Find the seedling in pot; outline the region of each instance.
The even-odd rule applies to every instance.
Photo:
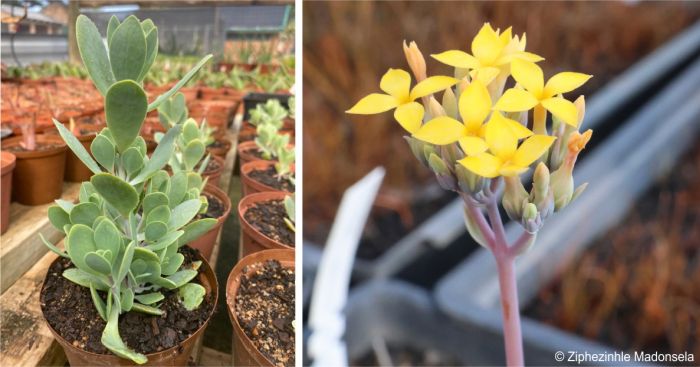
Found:
[[[279,150],[289,145],[289,135],[283,134],[279,134],[279,129],[274,126],[275,125],[265,123],[257,126],[257,134],[255,141],[259,152],[262,159],[269,160],[276,158]]]
[[[573,72],[563,72],[555,75],[545,83],[542,70],[536,63],[543,60],[540,56],[525,51],[525,36],[513,36],[510,28],[503,31],[494,30],[487,22],[472,42],[472,55],[455,49],[430,56],[455,68],[454,76],[427,76],[425,59],[415,43],[402,46],[417,83],[412,89],[410,73],[400,69],[390,69],[382,78],[380,87],[386,94],[374,93],[364,98],[346,112],[356,114],[373,114],[394,110],[394,118],[409,134],[405,138],[416,159],[434,172],[441,186],[460,195],[464,202],[465,221],[468,232],[477,242],[491,251],[497,262],[503,315],[506,359],[509,366],[524,365],[515,269],[515,258],[532,246],[539,230],[550,215],[563,209],[582,193],[586,183],[575,189],[572,173],[577,157],[590,139],[592,131],[578,132],[586,110],[583,96],[571,102],[562,96],[584,84],[591,76]],[[499,197],[505,182],[501,203],[510,219],[522,224],[523,232],[512,244],[507,241],[498,206]],[[524,189],[520,176],[535,165],[531,191]],[[503,91],[511,74],[517,85]],[[551,129],[547,127],[547,111],[552,115]],[[534,110],[532,124],[528,126],[529,110]],[[444,92],[439,102],[434,95],[439,92]]]
[[[22,140],[20,143],[21,147],[28,151],[32,151],[36,150],[36,112],[31,114],[31,118],[27,122],[20,125],[20,129],[22,134]]]
[[[285,146],[277,150],[278,161],[275,164],[275,168],[277,172],[278,181],[285,179],[294,185],[295,183],[294,173],[295,153],[294,147]]]
[[[270,124],[279,129],[283,126],[283,120],[290,114],[277,99],[270,99],[264,104],[258,104],[255,109],[250,112],[250,123],[256,126],[263,124]]]
[[[284,220],[289,229],[293,232],[296,232],[295,225],[295,199],[294,195],[291,195],[284,198],[284,205],[287,216]]]
[[[175,125],[163,136],[151,157],[146,155],[146,142],[138,135],[148,111],[156,109],[193,76],[211,56],[206,57],[169,91],[149,103],[141,84],[157,55],[157,29],[150,20],[140,21],[132,15],[120,22],[113,16],[109,23],[106,48],[96,27],[87,17],[80,15],[76,23],[77,39],[81,56],[91,79],[105,99],[106,128],[99,133],[91,144],[92,157],[73,134],[56,119],[54,124],[62,137],[74,153],[94,174],[89,182],[82,182],[77,205],[60,199],[48,210],[49,220],[58,230],[66,234],[64,252],[42,238],[47,247],[61,256],[69,258],[75,267],[64,271],[63,276],[78,285],[89,288],[97,312],[107,323],[101,338],[102,344],[116,355],[141,364],[148,360],[144,355],[128,348],[119,336],[118,319],[120,314],[133,311],[157,315],[162,314],[158,304],[163,298],[162,290],[177,289],[185,308],[194,309],[201,303],[204,290],[200,285],[191,282],[197,275],[201,261],[184,268],[184,257],[177,249],[207,232],[217,221],[213,219],[193,220],[207,206],[200,194],[203,181],[196,173],[179,171],[170,176],[163,168],[173,155],[177,141],[187,134],[185,126]],[[106,301],[98,293],[106,294]]]

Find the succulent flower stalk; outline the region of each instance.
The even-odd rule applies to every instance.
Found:
[[[527,36],[513,36],[511,28],[501,31],[486,23],[471,42],[471,54],[457,49],[431,55],[435,59],[454,68],[455,78],[427,75],[421,53],[415,43],[402,45],[408,64],[418,83],[412,90],[410,74],[400,69],[391,69],[381,78],[380,87],[386,94],[370,94],[346,112],[356,114],[375,114],[395,109],[394,118],[411,135],[405,137],[411,151],[420,162],[434,172],[439,183],[445,189],[457,192],[464,201],[465,224],[469,233],[477,242],[491,251],[497,263],[501,296],[506,359],[509,366],[524,365],[514,259],[533,245],[537,234],[549,216],[565,207],[584,191],[586,183],[574,190],[573,170],[577,157],[591,137],[592,131],[578,132],[585,114],[585,102],[582,96],[572,103],[563,95],[583,85],[592,76],[573,72],[559,72],[545,83],[542,70],[536,63],[544,59],[525,50]],[[510,219],[521,224],[523,231],[519,238],[510,244],[506,239],[503,222],[498,209],[499,198]],[[535,166],[531,191],[525,189],[520,176]],[[504,90],[510,77],[515,81],[515,86]],[[547,127],[547,113],[552,115],[551,127]],[[423,97],[423,105],[413,101]],[[501,197],[502,181],[506,185]],[[528,128],[528,121],[532,121],[532,129]]]

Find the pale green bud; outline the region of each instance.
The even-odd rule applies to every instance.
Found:
[[[523,202],[528,200],[528,194],[518,176],[511,177],[505,177],[505,189],[502,200],[502,204],[505,210],[511,220],[520,221],[522,214],[522,210]]]
[[[463,192],[471,194],[475,194],[481,192],[486,186],[487,182],[484,178],[477,175],[471,172],[460,164],[455,164],[455,172],[457,180],[459,187]]]
[[[551,184],[554,200],[555,211],[559,211],[568,205],[572,197],[574,189],[574,182],[571,173],[566,166],[562,166],[551,175]]]

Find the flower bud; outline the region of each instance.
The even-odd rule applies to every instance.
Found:
[[[432,153],[429,157],[428,162],[430,167],[436,175],[437,180],[443,189],[453,191],[457,191],[457,183],[455,177],[446,165],[442,158],[436,154]]]
[[[532,203],[524,203],[522,210],[523,214],[521,224],[527,232],[532,233],[537,233],[542,226],[543,222],[537,210],[537,207]]]
[[[554,207],[555,211],[559,211],[565,207],[572,199],[574,183],[571,171],[564,165],[563,165],[551,175],[551,184],[554,200]]]
[[[437,117],[446,116],[447,114],[445,110],[439,102],[431,95],[429,98],[428,102],[427,111],[430,117],[430,119],[436,118]]]
[[[428,166],[427,157],[430,155],[425,153],[425,149],[430,145],[417,139],[413,138],[409,136],[404,136],[404,138],[408,144],[411,151],[418,161],[423,165],[427,167]]]
[[[548,168],[543,162],[539,162],[535,170],[533,178],[533,189],[534,197],[535,201],[539,201],[545,197],[549,189],[550,177],[550,173]]]
[[[457,179],[458,184],[460,189],[464,192],[470,194],[475,194],[481,192],[485,188],[487,184],[487,180],[473,173],[460,164],[455,164],[455,172]]]
[[[421,52],[418,48],[415,42],[411,42],[407,45],[405,40],[403,43],[403,49],[409,66],[418,82],[419,82],[427,78],[426,63],[424,58]]]
[[[510,219],[516,221],[521,221],[523,202],[528,200],[528,194],[518,176],[512,176],[510,177],[505,177],[505,188],[502,200],[502,204]]]
[[[577,126],[580,127],[584,119],[585,115],[585,98],[582,94],[573,103],[576,108],[577,108],[578,118],[577,122]]]
[[[480,228],[476,223],[476,220],[470,215],[469,211],[465,204],[464,209],[464,215],[465,225],[471,237],[479,244],[484,247],[488,248],[487,243]]]
[[[451,117],[455,119],[459,119],[458,104],[457,99],[454,93],[451,88],[447,88],[444,92],[443,96],[442,105],[447,115],[447,116]]]

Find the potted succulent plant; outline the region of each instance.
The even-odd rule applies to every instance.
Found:
[[[0,184],[1,200],[1,216],[0,233],[4,233],[7,229],[9,225],[10,206],[12,189],[12,176],[16,163],[16,157],[11,153],[2,150],[0,158],[1,168],[1,174],[2,180]]]
[[[508,366],[524,365],[520,320],[520,312],[515,272],[515,259],[532,246],[545,220],[568,205],[582,193],[587,184],[575,188],[572,173],[577,158],[591,137],[592,131],[578,132],[585,113],[585,104],[582,96],[572,102],[562,97],[585,83],[592,76],[573,72],[563,72],[555,75],[545,83],[542,69],[535,63],[544,60],[539,56],[525,51],[525,36],[513,36],[511,28],[502,31],[493,29],[487,22],[481,29],[472,43],[472,55],[456,49],[432,55],[437,60],[455,68],[455,76],[427,76],[425,59],[414,42],[403,47],[409,65],[418,83],[411,89],[411,75],[402,69],[390,69],[382,78],[380,87],[385,93],[375,93],[363,98],[347,112],[357,114],[372,114],[395,110],[394,117],[410,136],[405,137],[412,152],[421,163],[432,170],[443,188],[458,193],[463,200],[466,227],[473,239],[489,250],[496,260],[500,291],[506,359]],[[510,219],[521,224],[523,229],[516,241],[507,241],[499,207],[499,200]],[[530,192],[523,186],[520,176],[532,166],[536,166]],[[510,76],[515,80],[516,87],[504,89]],[[433,95],[444,91],[441,103]],[[547,112],[552,115],[552,124],[548,127]]]
[[[257,132],[257,127],[262,124],[271,124],[280,130],[291,135],[294,134],[293,122],[288,119],[289,112],[278,99],[265,99],[264,103],[260,102],[255,104],[253,108],[246,110],[245,116],[239,134],[239,142],[244,142],[253,140]]]
[[[262,160],[254,161],[244,164],[241,168],[241,175],[243,195],[245,196],[256,192],[275,191],[281,191],[291,193],[295,192],[294,166],[295,158],[294,146],[283,146],[277,149],[277,161],[268,161]]]
[[[13,176],[13,197],[15,201],[27,205],[37,205],[49,203],[61,197],[63,186],[64,170],[66,159],[66,145],[58,136],[47,134],[35,134],[36,120],[33,114],[30,120],[21,125],[22,135],[4,140],[2,149],[10,152],[16,156],[16,164]]]
[[[242,228],[241,243],[243,256],[266,249],[289,249],[295,247],[295,232],[293,211],[295,206],[287,198],[291,196],[288,192],[271,191],[252,194],[244,197],[238,204],[238,218]]]
[[[291,366],[295,364],[295,255],[293,250],[277,250],[261,251],[242,258],[232,270],[227,280],[226,295],[228,312],[234,329],[233,352],[233,366]]]
[[[194,119],[188,117],[184,95],[179,93],[165,101],[158,109],[160,121],[168,131],[177,126],[182,128],[182,135],[176,140],[174,152],[167,163],[174,173],[185,173],[189,175],[200,175],[211,156],[205,153],[206,142],[210,137],[210,131],[204,122],[198,127]],[[207,202],[207,209],[197,214],[197,219],[212,218],[216,220],[216,224],[208,231],[197,239],[189,243],[190,246],[199,250],[205,258],[209,259],[213,250],[214,245],[223,225],[231,210],[231,201],[227,194],[213,183],[205,184],[202,194]],[[155,137],[158,142],[166,136],[158,132]],[[199,165],[199,169],[195,173],[195,167]]]
[[[238,153],[239,161],[241,166],[251,161],[264,160],[270,161],[276,160],[278,151],[283,147],[288,147],[290,136],[286,134],[279,134],[279,126],[273,123],[261,122],[256,129],[256,136],[254,141],[248,141],[240,143],[238,147]]]
[[[77,39],[81,57],[95,86],[104,96],[107,127],[95,137],[88,152],[76,137],[58,121],[53,121],[60,135],[75,154],[94,174],[90,180],[81,184],[78,204],[58,199],[48,210],[49,219],[54,227],[66,234],[65,251],[44,240],[47,247],[59,255],[48,271],[41,292],[41,309],[53,334],[65,350],[71,365],[117,365],[148,362],[155,365],[185,365],[195,341],[202,333],[216,306],[217,286],[215,276],[204,258],[186,245],[206,232],[217,222],[213,219],[194,220],[197,214],[206,210],[207,203],[201,195],[203,179],[194,172],[177,172],[171,176],[163,168],[173,154],[176,142],[184,132],[180,126],[173,126],[163,137],[151,157],[147,155],[145,140],[138,135],[147,112],[155,109],[186,83],[211,56],[205,57],[169,91],[149,103],[141,83],[157,54],[157,30],[151,20],[140,21],[133,15],[120,22],[113,16],[107,30],[107,48],[95,24],[82,14],[76,21]]]

